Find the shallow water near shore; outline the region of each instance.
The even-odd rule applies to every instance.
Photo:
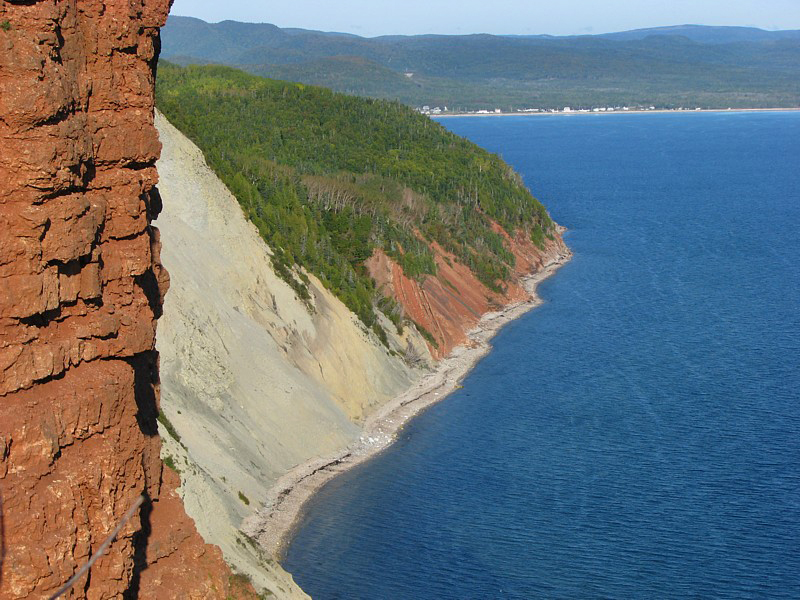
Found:
[[[328,483],[312,501],[283,564],[315,599],[661,597],[796,598],[800,592],[800,185],[800,112],[574,116],[547,118],[446,119],[442,124],[503,156],[519,171],[556,220],[570,229],[565,239],[575,253],[574,259],[538,289],[546,304],[507,326],[493,341],[494,348],[465,379],[462,388],[415,419],[387,452]]]

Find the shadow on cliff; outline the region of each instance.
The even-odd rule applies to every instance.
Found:
[[[123,595],[126,600],[139,597],[142,572],[148,568],[147,551],[152,532],[151,515],[153,508],[151,490],[158,490],[160,486],[161,464],[159,456],[152,456],[147,446],[141,457],[143,470],[145,477],[144,502],[139,510],[140,528],[133,536],[133,569],[128,588]],[[141,432],[147,437],[158,436],[157,416],[158,412],[158,401],[157,392],[159,384],[158,365],[158,354],[153,350],[135,355],[127,361],[134,372],[134,381],[135,399],[137,407],[136,419]]]
[[[147,557],[147,549],[150,536],[152,532],[151,521],[151,516],[153,505],[149,495],[145,492],[144,494],[145,500],[140,509],[140,520],[141,526],[138,532],[134,535],[133,540],[134,553],[133,554],[134,565],[132,575],[128,587],[121,597],[125,600],[132,600],[138,598],[140,590],[142,572],[148,568]]]
[[[0,491],[0,589],[2,589],[4,568],[4,562],[6,554],[5,537],[4,509],[2,491]]]
[[[157,390],[159,385],[158,366],[158,354],[154,350],[136,355],[126,360],[134,372],[134,383],[135,399],[137,408],[136,417],[137,423],[142,433],[147,437],[158,436],[158,430],[157,423],[158,409]],[[143,464],[146,477],[148,472],[147,465]],[[144,462],[148,457],[142,457]],[[151,482],[147,482],[148,488]]]

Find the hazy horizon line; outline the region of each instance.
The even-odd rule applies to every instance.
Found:
[[[171,16],[196,19],[208,24],[219,24],[225,22],[264,25],[272,25],[280,29],[291,29],[330,34],[338,34],[358,37],[366,39],[385,37],[449,36],[454,37],[476,35],[487,35],[501,37],[551,37],[558,38],[607,35],[618,33],[687,27],[726,28],[753,29],[772,33],[790,31],[800,31],[800,29],[790,28],[766,28],[753,25],[713,25],[697,23],[678,23],[666,25],[659,25],[602,31],[586,31],[581,33],[563,34],[537,33],[494,33],[486,31],[480,31],[452,33],[444,33],[433,31],[421,33],[387,33],[372,35],[366,35],[348,31],[316,29],[307,27],[278,25],[269,21],[244,21],[236,19],[223,19],[216,21],[211,21],[192,15],[170,13]]]

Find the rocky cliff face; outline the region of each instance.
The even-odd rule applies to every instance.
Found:
[[[434,357],[441,358],[449,354],[451,350],[467,341],[467,334],[478,322],[484,313],[527,299],[528,295],[520,279],[538,270],[568,252],[560,233],[556,232],[552,239],[545,238],[544,248],[537,247],[522,232],[513,237],[495,223],[494,230],[505,238],[507,247],[516,256],[514,275],[501,291],[494,291],[482,284],[472,272],[452,255],[435,243],[431,247],[437,266],[437,273],[417,279],[407,277],[400,266],[379,249],[365,264],[383,293],[393,298],[403,307],[405,314],[427,331],[431,337],[429,348]]]
[[[271,252],[252,223],[247,221],[237,201],[207,165],[200,150],[160,115],[155,120],[164,149],[158,165],[164,208],[157,221],[164,237],[163,260],[171,274],[172,283],[159,327],[158,346],[161,355],[162,407],[173,433],[164,428],[164,456],[181,471],[183,482],[180,492],[205,539],[220,545],[227,560],[251,577],[254,583],[280,597],[305,597],[284,571],[239,531],[243,519],[261,504],[278,478],[295,466],[315,457],[336,453],[358,438],[364,417],[411,385],[421,372],[400,358],[408,350],[425,360],[425,342],[409,327],[399,336],[387,318],[383,324],[390,333],[391,353],[343,304],[314,277],[310,277],[311,307],[273,270]]]
[[[0,597],[7,598],[45,597],[57,589],[91,556],[141,493],[147,498],[105,554],[72,590],[73,597],[107,598],[129,596],[161,598],[219,597],[236,592],[218,549],[204,544],[174,491],[178,477],[162,467],[156,421],[159,399],[158,358],[154,350],[155,324],[169,280],[159,261],[159,235],[149,224],[160,208],[154,164],[160,148],[153,122],[153,91],[159,27],[166,21],[170,0],[22,0],[0,2],[0,337],[0,492],[3,498],[0,525]]]
[[[310,306],[272,268],[272,254],[253,224],[247,221],[236,199],[207,165],[200,150],[160,114],[155,115],[163,150],[158,165],[164,208],[157,221],[164,237],[163,258],[172,280],[159,330],[158,347],[161,355],[162,409],[170,424],[162,423],[163,456],[182,473],[181,497],[204,537],[222,547],[226,560],[251,577],[256,586],[283,598],[306,597],[279,565],[240,530],[252,512],[273,495],[277,481],[294,467],[322,457],[335,456],[359,439],[364,419],[410,388],[434,361],[421,335],[409,325],[401,336],[387,318],[381,323],[389,337],[389,349],[313,276],[309,276]],[[385,254],[378,252],[367,263],[373,277],[402,304],[406,313],[432,333],[436,344],[429,347],[438,357],[448,354],[453,347],[468,341],[467,334],[486,312],[530,297],[520,279],[568,252],[557,234],[542,250],[523,235],[513,239],[496,226],[517,258],[515,275],[503,293],[489,291],[467,268],[436,246],[437,275],[411,280]]]

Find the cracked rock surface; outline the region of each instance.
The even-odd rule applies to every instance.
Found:
[[[156,421],[159,401],[158,356],[154,349],[156,325],[169,279],[161,265],[159,233],[150,223],[160,209],[155,162],[161,149],[153,123],[153,92],[159,28],[166,21],[170,0],[28,0],[0,2],[0,408],[0,492],[2,496],[0,598],[45,597],[60,587],[90,557],[141,493],[148,498],[106,553],[74,587],[70,597],[200,598],[251,595],[247,585],[237,585],[217,548],[204,543],[175,492],[178,476],[162,467]]]

